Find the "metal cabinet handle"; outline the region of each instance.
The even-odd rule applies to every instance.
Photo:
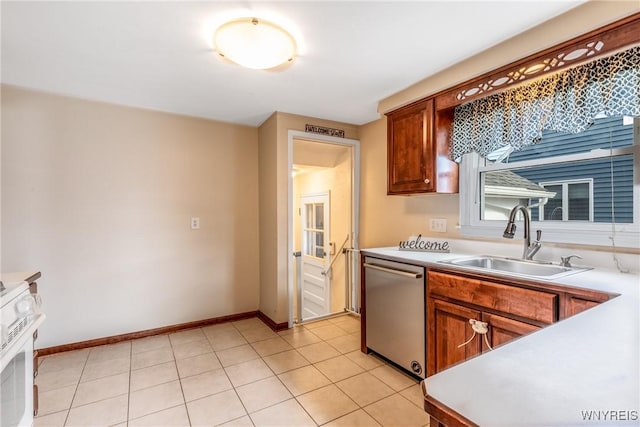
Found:
[[[372,269],[402,276],[417,279],[423,277],[422,273],[417,273],[389,268],[384,267],[374,264],[364,263],[364,267]]]
[[[430,178],[429,180],[428,178],[424,180],[425,185],[426,184],[430,184],[431,180],[430,182]]]

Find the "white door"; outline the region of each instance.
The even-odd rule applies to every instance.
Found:
[[[330,275],[325,273],[330,261],[329,246],[329,219],[330,215],[329,204],[329,193],[301,196],[301,234],[302,242],[301,267],[299,295],[301,317],[303,321],[325,315],[330,314]]]

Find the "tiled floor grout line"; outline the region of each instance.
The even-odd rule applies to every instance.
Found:
[[[361,410],[369,416],[379,422],[367,408],[385,399],[398,395],[403,400],[414,406],[419,407],[410,397],[411,392],[406,396],[401,393],[415,386],[415,383],[398,389],[370,372],[383,366],[390,366],[377,358],[382,364],[372,367],[366,363],[364,367],[347,355],[354,353],[360,349],[351,350],[353,343],[337,341],[332,344],[329,341],[341,338],[348,340],[359,332],[350,332],[354,325],[347,325],[344,319],[345,324],[341,327],[339,322],[329,322],[313,328],[309,328],[304,325],[295,326],[291,332],[281,333],[275,333],[275,335],[264,334],[255,326],[243,326],[242,330],[236,325],[232,323],[229,330],[238,333],[245,342],[232,345],[216,351],[214,347],[215,338],[213,333],[207,333],[206,328],[194,328],[189,331],[200,331],[211,353],[221,367],[194,374],[182,376],[178,368],[178,360],[187,359],[209,353],[209,351],[178,359],[176,353],[176,345],[187,345],[200,339],[187,337],[186,341],[178,340],[178,331],[173,340],[170,333],[166,335],[172,357],[173,367],[176,373],[180,388],[183,403],[142,415],[138,418],[144,417],[179,406],[184,406],[188,423],[192,426],[191,414],[187,408],[188,404],[183,383],[184,379],[221,369],[234,392],[235,397],[242,406],[245,415],[223,422],[225,423],[240,419],[246,416],[254,425],[252,414],[262,411],[281,404],[292,399],[316,425],[324,425]],[[253,360],[260,360],[268,369],[270,374],[269,378],[275,378],[282,387],[291,395],[280,402],[273,403],[250,412],[245,402],[240,397],[238,390],[241,387],[265,380],[267,378],[262,378],[237,386],[232,382],[226,369]],[[319,424],[306,407],[302,404],[301,397],[312,393],[328,386],[334,386],[355,406],[354,410],[335,416],[331,414],[332,418]],[[390,395],[379,397],[362,405],[355,401],[353,397],[340,387],[338,383],[365,373],[371,375],[393,391]],[[308,390],[296,396],[283,381],[280,376],[305,367],[312,367],[329,382],[326,385]],[[355,373],[346,373],[346,377],[336,376],[329,377],[317,365],[323,362],[340,358],[345,358],[358,367],[362,371]],[[288,366],[284,371],[276,373],[275,368],[269,365],[265,359],[280,354],[294,351],[307,365],[290,368]],[[257,354],[255,358],[225,366],[221,362],[218,353],[242,346],[246,346]],[[331,349],[337,354],[329,357],[312,362],[299,350],[317,344],[324,344]],[[130,340],[129,345],[129,356],[127,402],[126,420],[122,425],[129,425],[131,420],[129,418],[131,414],[132,390],[134,347],[133,343],[137,340]],[[93,352],[100,347],[96,347],[89,350],[85,356],[79,378],[76,383],[70,405],[66,410],[64,425],[69,421],[75,400]],[[258,343],[278,338],[288,345],[287,349],[278,348],[279,344],[273,344],[278,350],[272,353],[268,344],[262,347]],[[319,340],[300,345],[293,336],[297,334],[309,334]],[[325,330],[324,339],[312,330],[330,326],[336,328],[341,334],[333,337],[330,329]],[[192,402],[222,393],[230,390],[223,390],[200,397]],[[143,387],[138,391],[175,381],[171,380]],[[158,362],[135,370],[139,370],[154,367],[166,362]],[[77,406],[77,408],[115,397],[107,397],[94,402],[90,402]],[[103,374],[87,381],[93,381],[112,376]],[[139,354],[160,349],[163,347],[153,348],[135,353]],[[100,363],[101,355],[96,353],[95,363]],[[219,329],[223,336],[226,329]],[[292,336],[285,340],[284,336]],[[259,348],[263,348],[261,352],[257,352]],[[254,339],[250,343],[249,339]]]
[[[293,396],[293,397],[301,408],[306,412],[316,425],[320,426],[319,425],[313,417],[299,400],[299,397],[312,392],[316,390],[311,390],[313,391],[308,391],[307,393],[303,393],[297,396]],[[320,371],[321,375],[322,375],[333,384],[334,384],[325,374]],[[308,360],[307,361],[311,364],[308,366],[313,366],[315,365]],[[333,420],[331,420],[327,422],[331,422]],[[283,384],[285,387],[286,389],[286,385]],[[322,386],[325,387],[327,386]]]
[[[246,343],[258,354],[258,358],[266,365],[273,375],[284,388],[291,394],[291,398],[284,401],[294,399],[311,419],[314,420],[304,407],[291,392],[282,381],[278,375],[266,362],[263,358],[268,356],[281,353],[290,350],[285,350],[264,356],[260,355],[257,351],[253,344],[257,343],[255,342],[265,341],[272,338],[266,338],[268,339],[251,342]],[[247,409],[245,404],[240,397],[237,391],[237,387],[231,383],[234,390],[244,409],[252,424],[254,424],[251,414],[254,413],[265,410],[274,406],[281,404],[283,401],[274,403],[263,408],[251,412]],[[254,383],[265,379],[261,379],[245,384],[241,385],[243,386]],[[302,356],[306,361],[310,363],[307,359]],[[282,339],[280,335],[276,334],[276,335]],[[243,337],[242,331],[239,331]],[[236,419],[242,418],[241,416]],[[234,366],[233,364],[228,366]],[[226,374],[226,368],[225,371]]]
[[[174,349],[173,343],[170,338],[170,336],[167,336],[169,343],[172,352],[174,365],[178,379],[178,383],[180,387],[181,395],[182,393],[183,405],[185,406],[185,410],[187,415],[187,419],[189,423],[189,426],[191,426],[191,418],[188,410],[187,409],[187,402],[186,397],[184,391],[182,380],[179,373],[178,368],[178,364],[176,356]],[[155,412],[160,412],[169,408],[165,408]],[[151,415],[152,414],[147,414],[143,416]],[[206,334],[205,337],[206,340]]]
[[[236,419],[239,419],[245,416],[249,417],[250,420],[253,425],[253,422],[247,409],[245,404],[240,397],[240,395],[238,394],[236,386],[234,385],[225,368],[217,355],[217,353],[213,350],[213,346],[212,345],[212,350],[214,354],[220,363],[221,364],[221,368],[225,374],[227,378],[227,379],[231,385],[234,392],[236,396],[240,402],[246,414],[241,417],[237,417]],[[242,335],[242,332],[237,329],[233,324],[232,326]],[[234,420],[229,420],[231,421],[226,421],[229,422]],[[190,422],[190,426],[193,427],[191,424]],[[236,347],[232,347],[230,348],[234,348]]]
[[[246,414],[241,417],[234,419],[236,420],[247,416],[253,425],[253,420],[251,417],[251,412],[247,408],[245,404],[240,397],[237,391],[238,386],[237,388],[228,376],[226,369],[228,367],[234,366],[236,364],[225,367],[224,365],[222,368],[224,372],[232,386],[232,387]],[[270,366],[265,362],[263,356],[257,353],[257,352],[253,344],[260,341],[255,341],[252,343],[248,342],[234,347],[230,347],[220,351],[224,351],[232,348],[236,348],[245,345],[249,345],[258,355],[258,358],[262,360],[269,369],[275,378],[286,388],[286,386],[282,383],[280,379]],[[282,402],[278,402],[256,411],[255,412],[266,409]],[[263,379],[254,381],[243,385],[239,387],[257,382],[263,380]],[[241,331],[236,328],[240,334],[244,337]],[[226,422],[234,421],[230,420]],[[266,340],[270,338],[264,339]],[[216,353],[214,350],[214,354]],[[240,362],[239,364],[244,362]]]
[[[315,389],[301,394],[297,396],[292,396],[296,401],[309,416],[317,425],[324,425],[336,420],[344,416],[352,413],[362,409],[364,410],[364,408],[356,402],[349,396],[347,394],[347,398],[356,405],[357,408],[352,411],[347,413],[348,414],[343,414],[329,420],[322,424],[318,424],[312,416],[302,404],[299,399],[302,396],[312,393],[319,389]],[[316,364],[326,360],[331,360],[331,359],[340,357],[346,355],[322,338],[318,337],[324,342],[325,342],[333,348],[340,353],[340,355],[326,359],[318,361],[313,363],[304,357],[304,355],[300,355],[310,364],[306,366],[312,366],[317,369]],[[337,388],[344,393],[344,391],[338,386],[336,382],[327,377],[321,370],[320,373],[331,383],[320,388],[327,387],[333,384]],[[301,346],[296,348],[292,346],[293,350],[297,351],[300,348],[305,347],[309,345],[313,345],[312,343],[307,345]],[[346,379],[351,378],[357,375],[361,375],[358,373],[341,379],[338,382]],[[342,328],[341,329],[338,325],[334,325],[338,327],[348,335],[352,335],[349,332]],[[313,334],[313,335],[318,336],[313,333],[311,329],[305,328],[306,331]],[[286,389],[286,386],[276,374],[276,376],[285,387]],[[283,350],[285,351],[275,353],[273,354],[278,354],[287,351],[291,350]],[[278,402],[274,404],[270,406],[273,406],[279,404]],[[282,374],[290,371],[284,371],[280,374]],[[375,403],[375,401],[368,403],[370,404]],[[367,370],[363,372],[368,372]],[[313,328],[316,329],[318,328]],[[328,338],[331,339],[333,338]]]
[[[365,408],[370,405],[374,403],[378,402],[393,395],[397,394],[404,399],[407,399],[401,393],[401,392],[406,390],[412,387],[413,386],[409,386],[397,391],[395,389],[392,395],[391,395],[380,398],[367,403],[367,405],[363,406],[362,406],[349,397],[350,400],[354,402],[357,406],[357,409],[348,413],[348,414],[353,412],[355,412],[361,409],[368,413]],[[327,387],[332,384],[335,385],[342,391],[338,385],[336,383],[345,380],[349,378],[352,378],[363,373],[369,372],[368,370],[364,370],[366,371],[360,373],[348,376],[344,378],[341,378],[338,382],[334,382],[323,373],[322,372],[320,373],[332,383],[322,387],[320,388]],[[311,393],[316,390],[312,390],[301,394],[297,396],[292,396],[292,399],[295,399],[300,405],[304,410],[304,408],[298,398],[307,394]],[[181,406],[182,404],[181,405],[177,405],[159,410],[148,414],[146,414],[140,417],[139,418],[160,412],[164,410],[173,408],[174,407]],[[207,398],[207,397],[219,394],[225,392],[223,391],[219,391],[221,392],[214,393],[210,395],[200,397],[200,398],[193,400],[195,401]],[[286,389],[286,386],[281,380],[278,376],[280,374],[276,374],[270,367],[270,369],[273,374]],[[277,405],[283,402],[279,402],[275,403],[260,409],[261,410],[253,411],[255,412],[266,409],[273,406]],[[183,395],[184,403],[185,406],[188,403],[185,396],[184,395],[184,391],[182,387],[182,384],[180,384]],[[318,363],[335,358],[342,356],[344,356],[345,355],[341,353],[341,354],[342,355],[315,362]],[[243,402],[243,406],[247,414],[250,418],[251,413],[246,408]],[[237,393],[237,387],[235,386],[231,383],[234,390],[239,399],[240,396]],[[166,384],[167,382],[163,382],[165,383],[160,383],[153,386],[146,387],[139,390],[145,390],[143,389],[148,388],[153,387],[157,385]],[[347,414],[344,414],[340,416],[331,420],[329,420],[325,423],[322,424],[326,424],[330,422]],[[76,409],[77,408],[88,405],[88,404],[97,403],[95,402],[89,402],[89,403],[82,405],[77,406]],[[289,350],[285,350],[283,351],[271,354],[270,355],[280,354],[281,353],[287,351],[291,351]],[[129,409],[128,407],[127,414],[127,422],[130,421],[129,418]],[[311,362],[307,360],[310,364],[306,366],[314,366],[315,368],[315,363],[311,363]],[[244,384],[243,385],[247,385],[262,380],[257,380],[250,383]],[[281,374],[292,371],[290,370],[286,370],[288,371],[283,371]],[[158,364],[154,365],[147,366],[150,367],[157,366]],[[131,390],[129,387],[129,397],[131,393]],[[263,356],[259,356],[259,358],[264,359]],[[238,347],[242,345],[246,345],[247,344],[242,344],[238,346],[235,347]],[[88,359],[86,363],[85,361],[85,367],[88,362]],[[174,365],[176,360],[178,359],[174,359]],[[131,372],[131,367],[129,370],[130,374]],[[171,344],[172,348],[173,351],[173,344]],[[191,376],[188,376],[184,378],[188,378]],[[235,364],[233,365],[228,365],[231,366],[235,366]],[[146,367],[144,368],[139,368],[141,369],[145,369]],[[223,370],[225,369],[223,368],[219,368]],[[295,368],[291,370],[295,370],[297,368]],[[102,400],[105,400],[109,398],[106,398]],[[189,417],[189,422],[191,423],[190,419]],[[230,380],[228,376],[226,377]],[[234,347],[229,347],[232,348],[236,348]],[[168,382],[172,382],[173,381],[168,381]],[[177,371],[177,367],[176,365],[176,369]],[[225,374],[226,376],[226,372],[225,370]],[[305,412],[307,412],[305,408]],[[243,417],[239,417],[237,418],[241,418]],[[260,341],[255,341],[258,342]],[[174,356],[175,358],[175,353]],[[201,374],[196,374],[199,375]],[[130,403],[130,398],[129,401]],[[188,410],[187,413],[188,415]]]
[[[294,396],[293,398],[297,403],[316,425],[319,426],[319,425],[313,417],[300,401],[298,399],[299,396]],[[301,394],[300,396],[302,396]]]
[[[63,425],[66,426],[73,407],[73,403],[75,399],[80,383],[88,362],[91,351],[91,348],[87,353],[83,366],[75,386],[75,389],[69,405],[69,408],[67,408],[67,413]]]
[[[131,404],[131,389],[133,361],[133,342],[131,342],[129,352],[129,358],[130,356],[129,363],[129,381],[127,401],[128,402],[127,407],[126,418],[125,422],[127,427],[129,426],[129,419]]]

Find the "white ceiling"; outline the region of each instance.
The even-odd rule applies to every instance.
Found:
[[[3,83],[84,98],[250,125],[260,125],[274,110],[357,124],[362,124],[378,118],[377,102],[416,82],[584,2],[580,0],[551,1],[452,1],[408,2],[386,1],[364,2],[321,1],[165,2],[1,2],[1,79]],[[291,66],[281,71],[260,71],[244,69],[221,60],[213,51],[210,40],[211,31],[222,18],[239,15],[277,19],[300,38],[300,55]]]

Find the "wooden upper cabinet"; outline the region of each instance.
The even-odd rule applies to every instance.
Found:
[[[434,191],[435,187],[433,156],[433,99],[390,113],[387,117],[388,141],[388,194],[405,194]]]
[[[388,195],[412,194],[436,192],[449,193],[458,193],[458,165],[448,159],[449,147],[449,137],[452,118],[450,112],[435,113],[433,97],[394,111],[387,114],[388,168]]]

